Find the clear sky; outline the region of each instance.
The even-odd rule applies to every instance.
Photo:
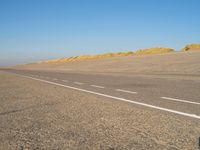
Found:
[[[32,62],[40,60],[49,59],[60,57],[88,54],[94,54],[108,52],[134,50],[141,48],[160,46],[169,47],[177,49],[182,48],[185,44],[192,43],[200,43],[200,0],[0,0],[0,66],[22,63]]]

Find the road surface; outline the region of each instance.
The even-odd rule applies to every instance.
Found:
[[[139,102],[150,105],[173,110],[179,111],[183,113],[187,113],[192,117],[200,119],[200,81],[180,80],[176,80],[152,78],[138,77],[139,76],[133,77],[122,77],[124,76],[119,77],[106,75],[92,75],[88,74],[66,73],[45,72],[37,71],[33,71],[9,70],[10,72],[15,73],[29,77],[33,79],[39,79],[39,81],[47,81],[59,84],[86,90],[98,93],[120,98],[123,98],[135,102]]]
[[[160,78],[140,76],[119,76],[91,74],[71,73],[65,73],[41,71],[19,70],[5,70],[1,73],[6,77],[15,78],[21,82],[33,82],[36,84],[41,84],[40,91],[44,100],[51,99],[52,103],[59,102],[64,105],[59,106],[60,112],[64,118],[60,121],[60,126],[64,126],[62,130],[69,130],[70,125],[70,130],[66,134],[67,141],[64,142],[62,136],[61,145],[56,141],[56,137],[50,137],[51,140],[55,139],[53,147],[50,143],[50,149],[57,148],[71,148],[78,149],[82,147],[84,149],[156,149],[198,149],[198,138],[200,135],[200,80],[187,80],[172,78]],[[31,89],[36,92],[38,85],[30,85],[25,84],[30,91],[24,94],[28,96]],[[37,142],[33,140],[30,144],[20,145],[23,147],[35,148]],[[48,144],[43,146],[45,137],[39,144],[38,149],[47,148]],[[63,98],[66,93],[70,104],[66,104],[68,102],[63,102]],[[0,112],[1,116],[10,115],[4,112]],[[78,124],[79,128],[72,129],[72,123],[75,127]],[[33,91],[35,99],[44,101],[36,96]],[[72,114],[73,110],[77,110],[77,114]],[[76,93],[71,98],[69,93]],[[10,113],[18,113],[17,109]],[[69,119],[73,120],[71,123],[65,120]],[[96,130],[100,126],[102,132]],[[59,114],[55,113],[52,119]],[[1,124],[2,130],[5,124]],[[2,106],[7,108],[8,104]],[[36,136],[34,130],[32,135]],[[16,99],[21,97],[16,95]],[[37,133],[42,135],[42,131]],[[48,127],[50,131],[53,128]],[[75,122],[79,119],[79,123]],[[52,107],[50,102],[49,106]],[[35,103],[33,100],[31,103]],[[70,117],[67,119],[64,117]],[[52,90],[47,90],[49,88]]]

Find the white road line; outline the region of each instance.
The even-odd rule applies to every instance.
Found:
[[[183,100],[174,98],[166,97],[160,97],[160,98],[168,100],[181,102],[195,104],[200,105],[200,103],[191,101]]]
[[[129,91],[120,89],[116,89],[116,91],[125,92],[126,93],[137,94],[137,92]]]
[[[85,83],[78,82],[74,82],[72,83],[80,85],[84,84]]]
[[[104,88],[106,87],[95,85],[90,85],[90,86],[98,88]]]
[[[148,104],[147,104],[140,102],[130,100],[123,98],[113,96],[100,93],[87,90],[79,88],[74,87],[61,84],[45,80],[40,79],[27,76],[18,74],[16,73],[12,73],[14,74],[31,79],[43,82],[50,84],[51,84],[67,88],[80,91],[92,94],[101,96],[114,99],[117,100],[131,103],[147,107],[152,108],[159,110],[160,110],[176,114],[193,118],[200,119],[200,116],[199,116],[195,114],[191,114],[178,111],[174,110],[161,107]]]
[[[68,82],[68,80],[61,80],[64,82]]]

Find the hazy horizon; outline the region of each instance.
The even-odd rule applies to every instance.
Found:
[[[0,66],[6,66],[33,62],[41,60],[63,57],[111,52],[134,50],[142,48],[157,47],[169,47],[178,50],[182,48],[187,44],[194,43],[200,43],[200,21],[199,19],[200,9],[199,10],[200,0],[169,0],[163,1],[155,0],[147,1],[143,0],[139,1],[125,0],[112,0],[108,1],[104,0],[99,1],[89,0],[82,1],[80,0],[75,1],[69,0],[45,0],[41,1],[37,0],[33,1],[19,0],[20,1],[11,0],[0,2],[0,18],[1,22],[0,27]]]

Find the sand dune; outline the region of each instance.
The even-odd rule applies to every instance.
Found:
[[[197,51],[195,50],[200,50],[200,44],[191,44],[187,45],[181,50],[186,51],[195,51],[193,50]]]
[[[77,72],[102,73],[121,74],[125,75],[130,74],[128,75],[135,74],[154,74],[163,75],[167,74],[178,75],[191,75],[200,76],[200,51],[191,51],[187,52],[176,52],[164,54],[148,55],[142,55],[122,57],[117,57],[101,59],[85,60],[66,62],[45,63],[37,64],[22,65],[14,67],[18,69],[39,70],[53,71],[66,72]]]
[[[39,63],[50,63],[67,62],[75,61],[88,60],[101,59],[117,57],[131,56],[155,54],[160,54],[174,52],[175,50],[171,48],[155,47],[154,48],[140,49],[136,51],[119,52],[115,53],[108,53],[96,55],[84,55],[78,56],[66,57],[60,58],[49,60],[38,62]],[[182,50],[183,51],[193,51],[200,50],[200,44],[188,44],[190,45],[186,45]]]
[[[135,52],[131,51],[125,52],[109,53],[102,54],[96,55],[86,55],[71,57],[67,57],[55,59],[38,62],[41,63],[48,63],[63,62],[78,61],[83,60],[100,59],[116,57],[122,57],[127,56],[140,55],[155,54],[159,54],[173,52],[174,50],[170,48],[166,48],[156,47],[157,48],[140,49]]]

